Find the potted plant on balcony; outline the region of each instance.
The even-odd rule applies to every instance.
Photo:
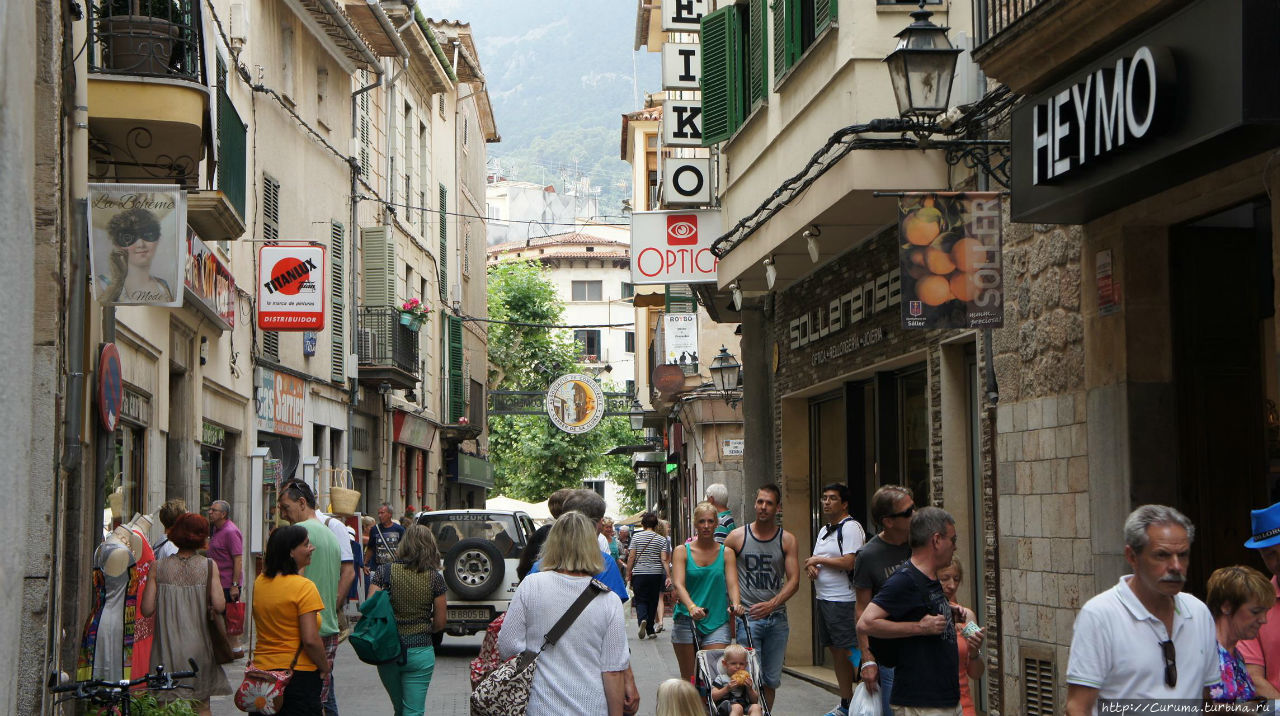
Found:
[[[187,0],[103,0],[94,8],[98,18],[97,35],[102,47],[102,65],[106,69],[135,73],[162,75],[169,74],[174,47],[182,32],[182,23],[188,18]]]
[[[430,306],[416,298],[411,298],[403,304],[400,309],[400,324],[408,327],[413,331],[419,331],[425,322],[429,319],[429,315],[431,310]]]

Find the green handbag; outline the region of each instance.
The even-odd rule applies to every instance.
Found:
[[[397,625],[389,596],[386,590],[380,590],[358,606],[362,616],[353,629],[348,640],[355,650],[358,658],[365,663],[375,665],[399,661],[403,663],[403,651]]]

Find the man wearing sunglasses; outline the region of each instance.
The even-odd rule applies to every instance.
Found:
[[[1194,525],[1175,508],[1159,505],[1143,505],[1132,512],[1124,523],[1125,557],[1134,574],[1122,576],[1116,586],[1088,600],[1076,618],[1067,671],[1068,695],[1066,712],[1071,716],[1087,716],[1096,713],[1098,700],[1133,699],[1165,704],[1173,700],[1208,700],[1208,688],[1221,680],[1214,621],[1206,605],[1194,596],[1181,592],[1185,584],[1191,546],[1195,533]]]
[[[915,510],[912,493],[908,488],[896,485],[884,485],[872,495],[871,508],[873,525],[882,529],[858,552],[852,576],[856,599],[856,612],[859,619],[890,576],[909,560],[912,551],[908,544],[911,517]],[[868,643],[867,635],[859,630],[857,637],[863,660],[860,666],[860,676],[870,692],[881,692],[882,716],[892,716],[889,700],[894,680],[894,668],[877,663]]]

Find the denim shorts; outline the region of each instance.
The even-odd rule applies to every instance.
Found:
[[[760,655],[761,671],[761,685],[776,689],[780,686],[783,661],[789,636],[789,624],[785,610],[778,610],[763,618],[750,620],[749,625],[753,645]],[[740,633],[738,643],[745,643],[745,636]]]
[[[693,630],[695,624],[690,616],[681,614],[674,617],[674,623],[671,635],[672,644],[694,644]],[[709,634],[698,633],[698,645],[713,644],[728,644],[730,640],[729,624],[727,621]]]

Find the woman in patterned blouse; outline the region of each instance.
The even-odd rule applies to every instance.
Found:
[[[1208,580],[1207,605],[1215,618],[1221,674],[1221,683],[1210,688],[1211,698],[1215,701],[1229,702],[1254,700],[1258,697],[1241,655],[1236,646],[1239,641],[1255,639],[1276,598],[1273,586],[1259,571],[1246,566],[1232,566],[1215,570]]]

